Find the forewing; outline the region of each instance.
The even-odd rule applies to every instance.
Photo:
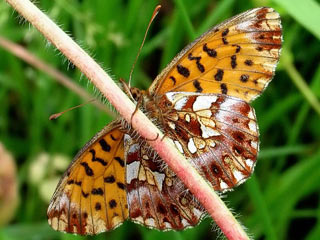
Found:
[[[280,18],[279,14],[271,8],[264,7],[254,9],[247,11],[227,20],[205,33],[199,38],[185,48],[162,72],[153,83],[149,90],[150,95],[156,99],[167,92],[172,91],[226,94],[230,96],[234,96],[249,102],[261,94],[264,89],[271,80],[274,74],[275,68],[278,62],[282,41],[282,32]]]
[[[258,129],[254,109],[246,102],[237,98],[228,96],[221,94],[201,94],[182,92],[172,92],[166,94],[162,99],[160,107],[171,105],[173,107],[165,113],[163,115],[167,137],[173,140],[179,151],[185,155],[199,172],[203,176],[211,183],[215,190],[222,191],[230,189],[241,183],[249,177],[253,171],[256,161],[258,150]]]
[[[60,231],[85,235],[97,234],[114,228],[121,224],[128,216],[126,193],[124,188],[125,180],[125,167],[124,158],[123,133],[119,130],[120,124],[117,122],[113,122],[96,135],[77,155],[62,178],[57,188],[51,201],[47,212],[49,224],[56,230]]]
[[[178,178],[148,145],[140,140],[134,140],[128,135],[125,136],[126,160],[126,179],[130,220],[146,226],[150,228],[155,228],[159,230],[181,230],[199,223],[204,216],[204,212],[199,204]]]

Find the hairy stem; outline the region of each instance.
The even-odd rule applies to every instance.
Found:
[[[133,127],[140,135],[146,139],[154,139],[158,136],[157,140],[148,142],[157,151],[160,156],[185,184],[205,208],[219,226],[228,239],[250,239],[223,202],[214,191],[213,189],[184,158],[172,143],[166,138],[163,139],[163,135],[149,119],[139,110],[135,114],[131,123]],[[87,77],[104,95],[118,111],[124,119],[130,122],[131,116],[135,110],[135,106],[100,66],[50,19],[28,0],[6,0],[9,4],[31,23],[53,44],[76,66],[84,73]]]
[[[34,55],[29,52],[23,47],[12,42],[5,38],[0,35],[0,46],[2,47],[11,53],[15,55],[29,64],[34,67],[44,72],[61,84],[77,94],[85,101],[90,101],[95,98],[89,94],[81,87],[75,83],[69,78],[48,64],[39,59]],[[116,115],[103,104],[97,100],[92,103],[101,110],[105,112],[111,116],[116,117]]]

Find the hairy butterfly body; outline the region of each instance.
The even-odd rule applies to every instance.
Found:
[[[132,87],[131,91],[142,109],[175,145],[186,158],[211,185],[217,191],[229,190],[246,180],[252,173],[256,162],[259,145],[257,124],[254,109],[248,104],[261,94],[271,80],[278,62],[282,41],[282,32],[279,14],[270,8],[264,7],[250,10],[225,21],[204,34],[188,46],[160,73],[147,92]],[[127,219],[160,230],[179,230],[196,225],[205,215],[205,211],[179,179],[149,146],[125,121],[120,119],[109,124],[90,141],[77,155],[60,181],[48,208],[48,223],[56,230],[84,235],[95,234],[113,229]]]

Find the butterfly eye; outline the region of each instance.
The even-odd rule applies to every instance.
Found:
[[[137,95],[134,91],[132,94],[132,96],[136,101],[137,99]]]
[[[165,102],[166,107],[171,107],[172,105],[172,103],[168,101]]]

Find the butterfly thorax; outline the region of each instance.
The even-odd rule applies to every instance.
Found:
[[[146,114],[153,120],[158,121],[162,119],[161,114],[162,116],[161,108],[158,103],[154,100],[152,96],[149,95],[147,91],[138,89],[139,88],[131,87],[130,90],[131,95],[135,101],[140,110],[144,112]]]

